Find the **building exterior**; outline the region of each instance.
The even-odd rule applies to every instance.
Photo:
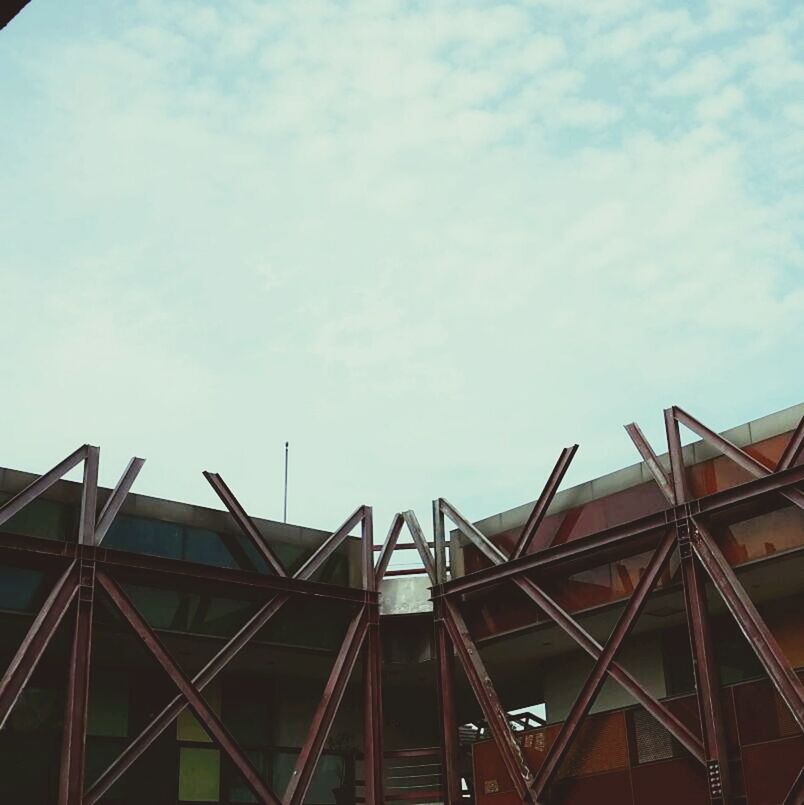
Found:
[[[434,501],[432,541],[412,511],[395,516],[383,543],[375,545],[371,508],[359,505],[333,533],[250,518],[218,474],[205,473],[226,511],[164,501],[129,492],[142,462],[135,458],[114,491],[97,487],[98,448],[85,445],[43,476],[0,469],[0,802],[72,805],[154,803],[337,803],[367,802],[586,803],[799,803],[804,797],[804,461],[804,403],[718,435],[678,407],[666,411],[668,454],[657,455],[634,425],[627,429],[643,461],[609,475],[557,492],[576,448],[563,451],[538,500],[471,524],[449,500]],[[390,557],[403,549],[420,558],[419,571],[396,571]],[[691,430],[702,440],[681,448],[680,427]],[[60,479],[82,464],[82,484]]]

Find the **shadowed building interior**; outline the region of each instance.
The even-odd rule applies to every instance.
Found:
[[[716,435],[676,407],[667,417],[670,454],[656,456],[632,429],[643,462],[557,493],[574,448],[564,452],[538,500],[470,524],[447,500],[433,503],[433,538],[426,538],[414,513],[400,513],[374,543],[371,510],[362,505],[333,533],[248,517],[219,476],[207,475],[227,510],[208,509],[127,492],[137,469],[114,491],[96,487],[98,449],[81,447],[69,466],[84,466],[84,482],[0,469],[0,802],[79,803],[401,802],[552,803],[795,803],[802,794],[804,637],[803,404]],[[678,424],[704,438],[680,448]],[[400,571],[399,559],[414,556],[421,565]]]

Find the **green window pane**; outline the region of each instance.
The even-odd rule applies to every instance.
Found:
[[[220,797],[220,754],[218,750],[211,749],[183,747],[180,751],[179,792],[180,801],[201,802],[218,802]]]
[[[177,719],[177,739],[181,741],[196,742],[212,742],[206,732],[189,709],[185,709]],[[219,718],[221,715],[221,691],[219,685],[209,685],[204,692],[204,697],[207,703]]]
[[[127,676],[123,673],[103,672],[94,672],[91,676],[87,733],[94,736],[113,737],[126,737],[128,733],[129,701],[129,684]]]

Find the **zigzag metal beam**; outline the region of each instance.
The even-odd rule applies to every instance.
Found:
[[[265,805],[281,805],[281,801],[264,783],[259,773],[197,689],[171,657],[155,633],[138,612],[120,587],[103,571],[98,571],[98,582],[116,609],[126,620],[133,631],[176,686],[209,736],[228,757],[259,802]]]
[[[174,721],[187,706],[185,698],[180,693],[162,709],[94,783],[85,796],[85,805],[93,805],[101,799],[112,786]],[[280,594],[270,598],[259,609],[217,653],[191,681],[200,692],[214,680],[282,608],[292,596]],[[293,580],[305,581],[315,574],[346,538],[349,532],[365,514],[364,507],[359,507],[344,523],[323,542],[294,575]]]
[[[535,796],[539,798],[564,759],[572,742],[606,680],[610,666],[642,611],[676,543],[676,536],[671,529],[651,559],[608,640],[604,650],[578,696],[560,731],[543,762],[531,786]]]

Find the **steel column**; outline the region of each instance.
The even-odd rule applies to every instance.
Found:
[[[86,729],[88,706],[95,581],[96,572],[94,560],[90,557],[79,561],[79,580],[75,626],[72,645],[63,731],[58,805],[81,805],[84,784]],[[92,529],[85,523],[83,534],[91,539]],[[92,500],[94,496],[88,494],[87,499]]]
[[[804,732],[804,687],[770,631],[767,627],[706,527],[693,519],[697,528],[691,544],[694,551],[771,680],[777,691],[789,709],[800,729]]]
[[[692,522],[685,518],[677,526],[679,552],[697,698],[706,754],[710,800],[714,803],[728,802],[730,798],[730,780],[727,745],[720,698],[720,688],[717,664],[714,654],[704,585],[701,570],[690,547]],[[664,411],[666,433],[672,473],[673,497],[669,502],[677,504],[686,504],[688,500],[688,489],[676,409],[671,408]]]
[[[330,731],[365,638],[368,627],[368,618],[365,606],[355,616],[352,620],[325,687],[324,695],[318,706],[290,779],[283,800],[284,805],[301,805],[307,793],[313,774]]]
[[[378,604],[366,602],[365,608],[368,621],[364,655],[364,773],[366,802],[384,802],[383,721],[382,681],[382,653],[379,610]],[[376,592],[378,583],[374,564],[373,513],[371,507],[365,507],[362,534],[363,562],[363,585],[367,592]]]
[[[434,628],[438,680],[438,691],[441,738],[442,788],[446,805],[453,805],[462,801],[459,759],[460,750],[454,686],[455,680],[454,653],[443,612],[444,604],[442,599],[434,600]]]
[[[520,747],[509,726],[505,712],[502,707],[492,681],[488,673],[466,625],[457,607],[447,597],[442,600],[446,627],[476,698],[481,708],[515,790],[523,802],[535,804],[536,800],[529,787],[532,780],[531,772],[526,763]]]

